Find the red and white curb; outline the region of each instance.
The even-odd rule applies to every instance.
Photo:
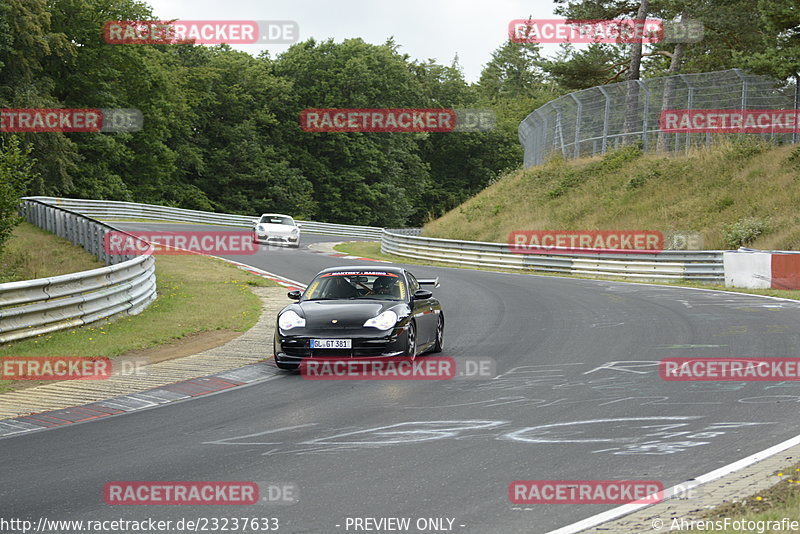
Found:
[[[104,400],[67,408],[47,411],[8,419],[0,420],[0,439],[5,437],[104,418],[140,410],[168,403],[223,391],[257,382],[261,382],[277,377],[280,372],[273,362],[260,362],[236,369],[212,375],[178,382],[131,394],[119,396]]]
[[[226,262],[234,265],[241,269],[253,274],[270,280],[291,290],[304,290],[307,286],[302,283],[258,268],[247,264],[224,258],[214,256],[214,257]]]
[[[349,259],[354,260],[375,262],[382,263],[393,263],[389,261],[362,257],[350,255],[344,253],[334,252],[325,252],[309,249],[310,252],[317,254],[344,259]]]

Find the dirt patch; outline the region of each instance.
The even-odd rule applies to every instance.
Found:
[[[156,363],[199,353],[222,345],[242,335],[242,333],[226,329],[194,333],[174,342],[140,350],[130,351],[114,359],[146,359],[148,364]]]

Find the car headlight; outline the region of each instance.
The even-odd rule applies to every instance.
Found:
[[[305,318],[301,317],[295,312],[292,310],[290,310],[285,312],[279,316],[278,322],[280,329],[285,330],[289,330],[296,327],[305,327],[306,323]]]
[[[295,228],[292,229],[291,233],[292,235],[296,235],[299,234],[299,229],[295,227]]]
[[[380,330],[387,330],[393,327],[397,322],[398,318],[396,313],[390,310],[388,310],[375,317],[369,319],[364,323],[363,327],[374,327]]]
[[[260,224],[256,226],[257,231],[262,232],[264,231],[264,229],[263,225]]]

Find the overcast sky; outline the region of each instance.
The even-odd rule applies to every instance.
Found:
[[[437,63],[449,65],[457,53],[465,78],[470,82],[477,81],[483,66],[489,61],[491,53],[507,40],[508,23],[513,19],[538,18],[553,18],[553,3],[548,0],[362,0],[146,0],[153,8],[155,15],[162,19],[205,20],[291,20],[299,23],[300,41],[312,37],[319,40],[333,38],[337,43],[347,38],[359,37],[370,43],[381,44],[393,36],[401,51],[418,60],[434,59]],[[236,45],[235,48],[256,55],[262,50],[269,50],[273,57],[287,49],[289,45],[253,45]],[[553,54],[558,46],[550,44],[542,47],[544,55]]]

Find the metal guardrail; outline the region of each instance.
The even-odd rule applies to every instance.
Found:
[[[380,240],[382,251],[404,257],[455,264],[529,271],[623,277],[636,280],[676,280],[687,279],[699,281],[724,282],[722,251],[665,251],[655,254],[608,253],[580,254],[521,254],[510,251],[507,244],[420,237],[420,229],[393,229],[324,223],[309,221],[298,221],[305,232]],[[89,215],[110,219],[128,218],[187,222],[250,227],[253,217],[238,215],[214,213],[138,203],[42,197],[31,197],[42,201],[49,202]]]
[[[415,259],[474,266],[557,273],[565,273],[621,277],[642,280],[688,280],[712,282],[724,282],[722,251],[665,251],[654,254],[628,253],[542,254],[523,254],[510,251],[507,244],[486,242],[464,241],[406,235],[384,229],[381,244],[381,252]]]
[[[44,197],[26,197],[62,207],[88,216],[107,220],[118,219],[144,219],[158,221],[186,222],[241,227],[252,227],[251,220],[261,215],[251,216],[219,213],[131,202]],[[296,220],[302,232],[324,235],[334,235],[375,239],[380,239],[382,229],[378,227],[361,226]]]
[[[152,246],[147,244],[147,253],[135,256],[117,256],[107,254],[102,246],[105,233],[116,229],[109,225],[80,214],[33,199],[25,199],[20,206],[20,212],[31,223],[80,245],[109,266],[87,271],[38,279],[0,284],[0,344],[112,318],[121,314],[133,315],[139,313],[156,298],[155,262],[152,253]]]

